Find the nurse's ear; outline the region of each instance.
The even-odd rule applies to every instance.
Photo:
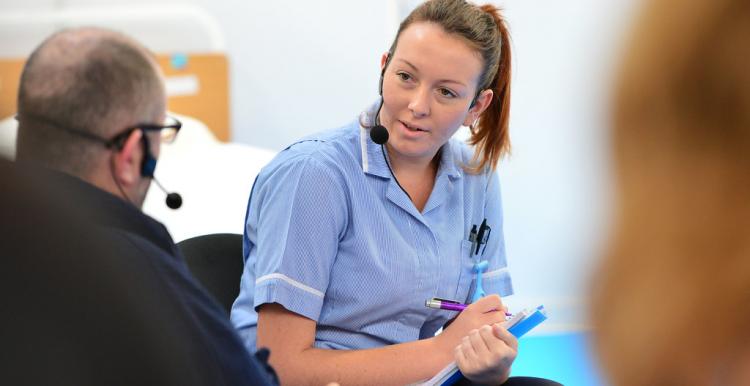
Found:
[[[387,52],[382,55],[381,60],[381,75],[379,81],[379,94],[382,98],[383,92],[383,83],[385,71],[390,61],[392,56],[390,52]]]
[[[386,52],[382,54],[381,61],[381,72],[385,73],[384,72],[390,60],[391,55],[390,52]]]
[[[473,103],[470,107],[467,115],[463,123],[463,125],[468,127],[472,125],[481,115],[487,108],[491,102],[494,95],[493,91],[490,89],[485,89],[478,94]]]

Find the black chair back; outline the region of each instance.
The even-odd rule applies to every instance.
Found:
[[[242,254],[242,235],[236,234],[221,233],[198,236],[181,241],[177,245],[184,256],[189,269],[194,276],[226,311],[229,316],[233,302],[239,294],[239,286],[244,264]]]

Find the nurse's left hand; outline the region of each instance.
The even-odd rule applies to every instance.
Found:
[[[477,330],[472,330],[455,349],[455,360],[463,375],[475,384],[499,385],[505,382],[509,377],[511,366],[517,354],[518,346],[517,339],[498,323],[491,325],[486,325]]]

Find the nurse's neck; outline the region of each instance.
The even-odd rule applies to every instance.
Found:
[[[421,175],[435,177],[440,160],[440,148],[433,156],[417,157],[411,157],[400,154],[392,150],[387,143],[385,146],[388,154],[389,162],[394,174],[405,173],[408,175],[416,177]]]
[[[435,181],[440,158],[440,154],[439,150],[432,158],[404,157],[389,150],[388,154],[392,170],[395,177],[401,186],[406,192],[417,209],[422,212],[428,200],[434,186]]]

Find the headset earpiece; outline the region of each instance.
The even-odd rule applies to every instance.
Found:
[[[469,107],[469,109],[473,108],[476,104],[478,100],[478,99],[482,92],[486,90],[487,89],[483,89],[479,90],[473,99]]]
[[[381,72],[381,74],[379,82],[379,94],[382,98],[383,92],[383,83],[385,70],[385,66]]]
[[[147,137],[145,132],[142,132],[143,156],[141,166],[141,175],[145,177],[153,177],[156,167],[157,161],[152,155],[150,149],[150,143]]]

